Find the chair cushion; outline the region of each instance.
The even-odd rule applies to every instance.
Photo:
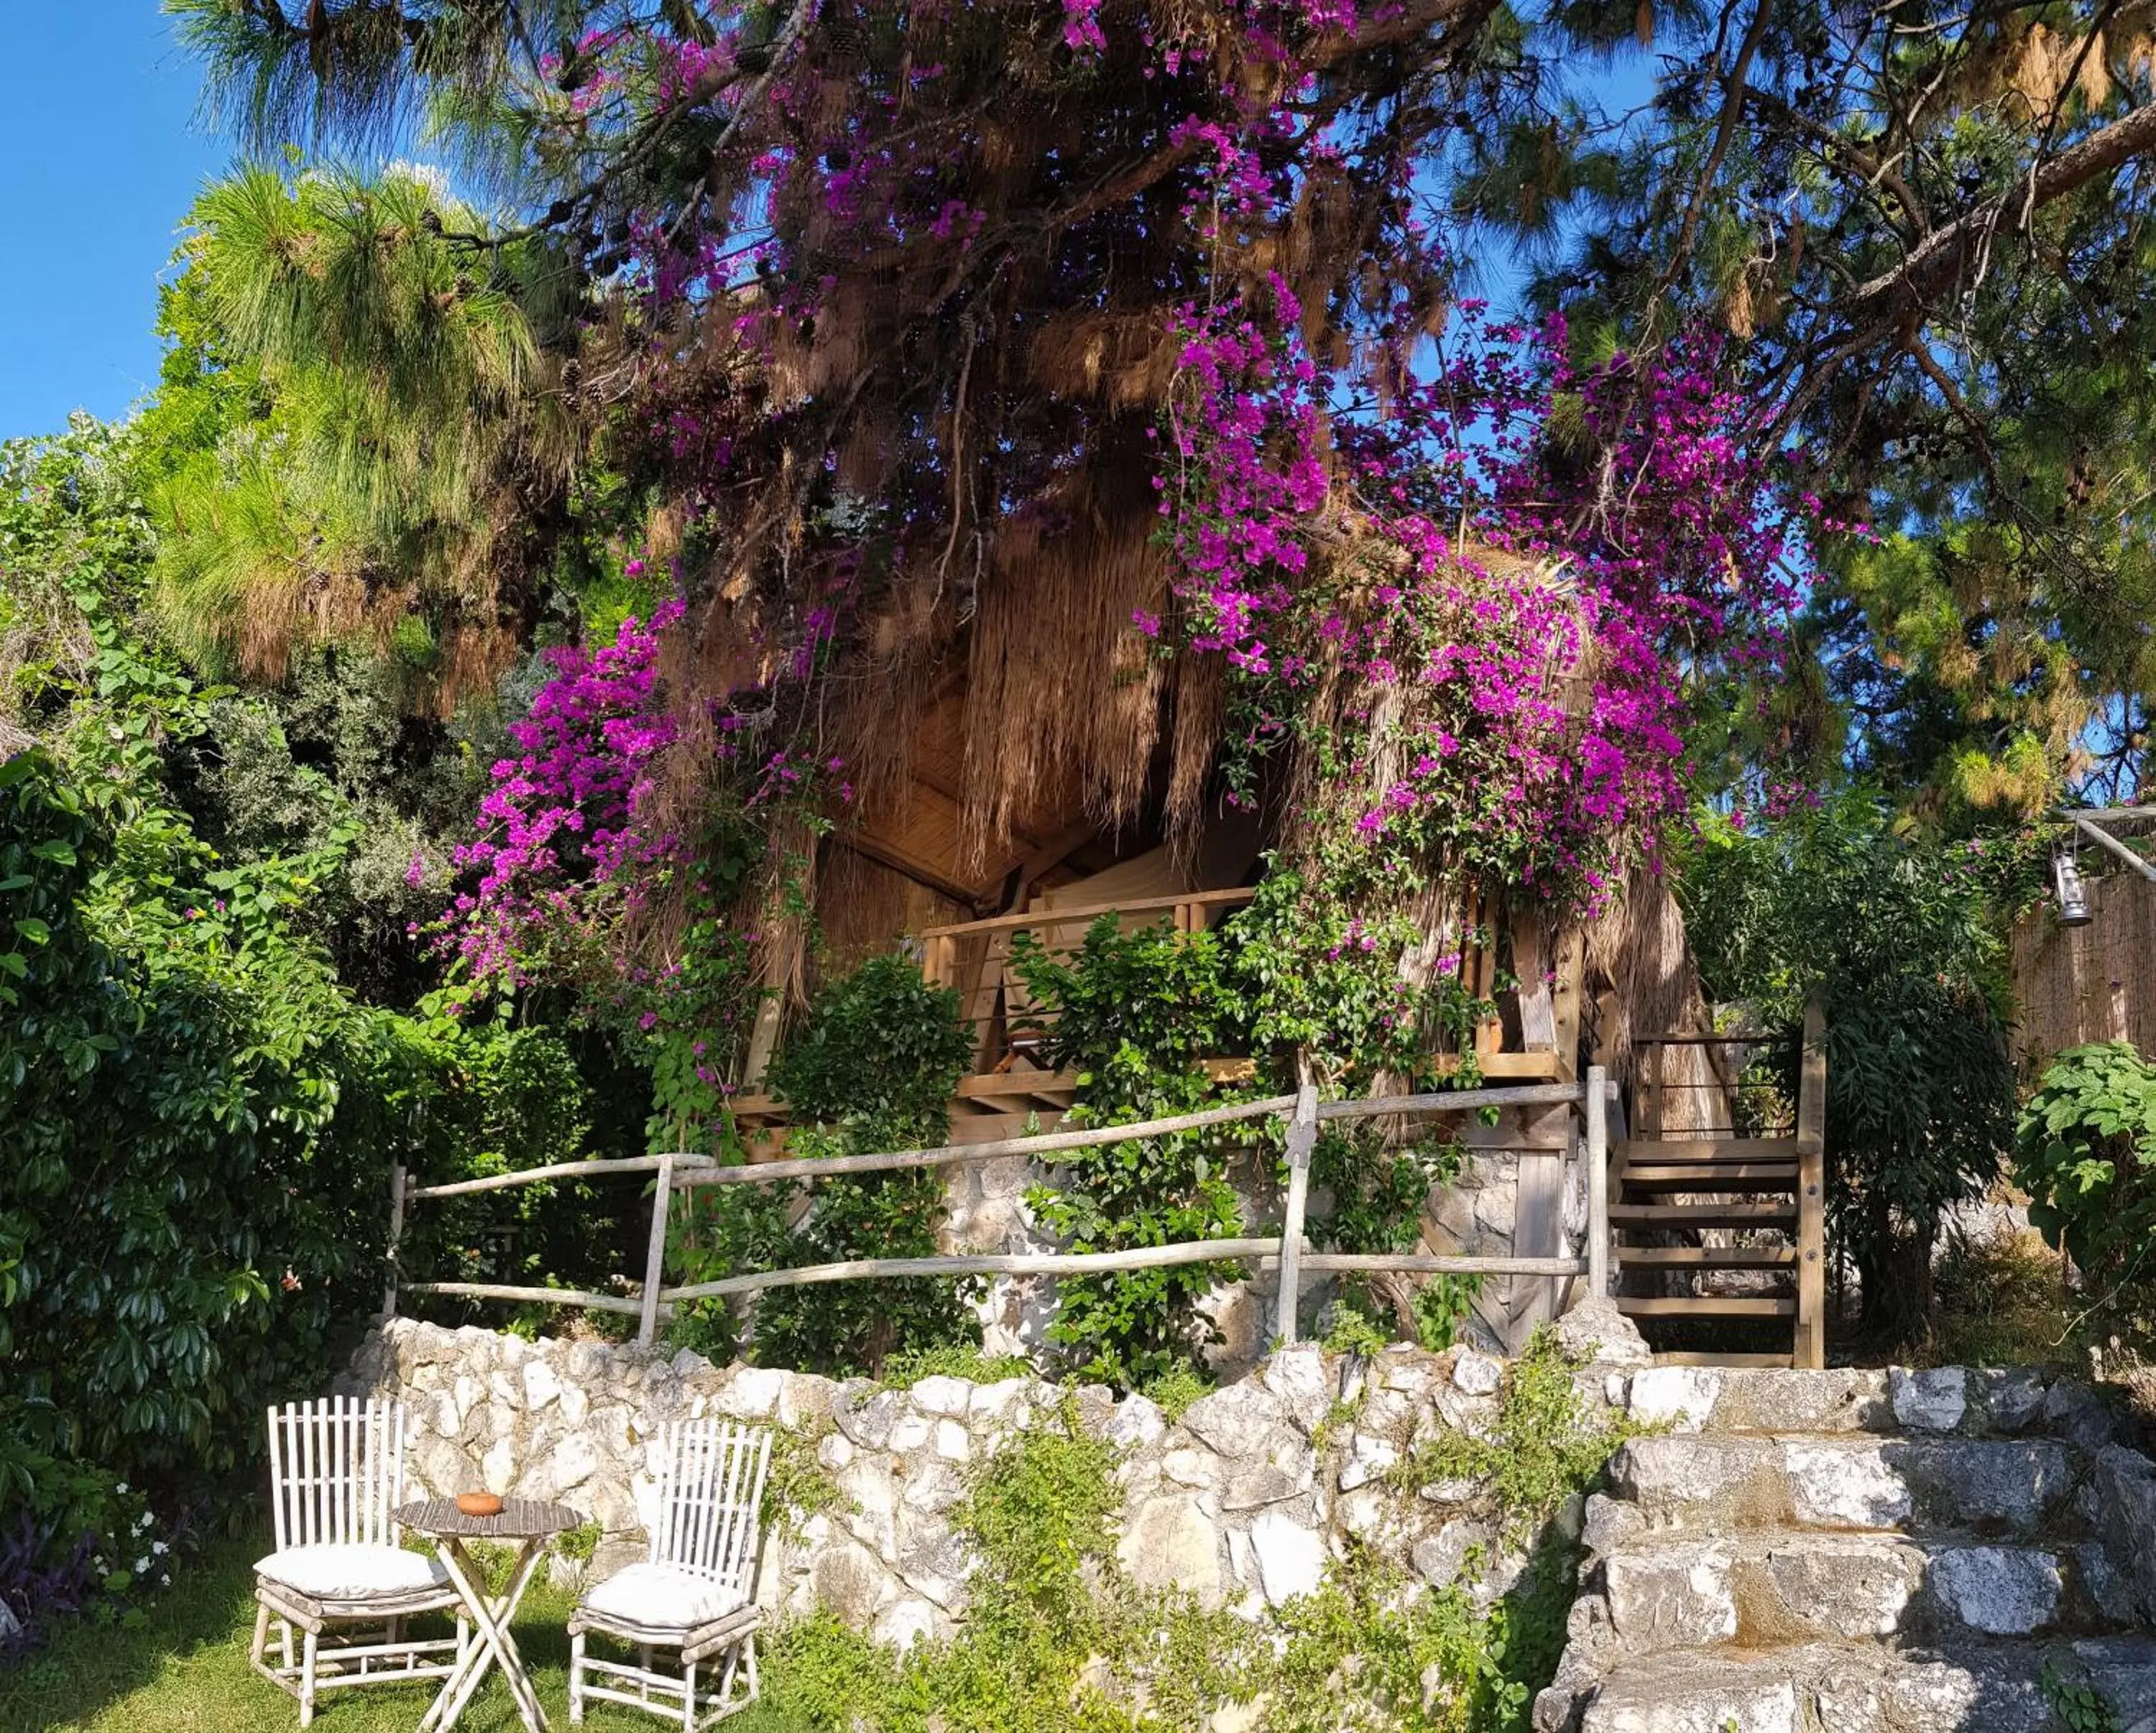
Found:
[[[381,1544],[314,1544],[285,1549],[255,1562],[255,1573],[316,1600],[355,1600],[404,1594],[449,1587],[447,1573],[436,1557]]]
[[[675,1565],[645,1563],[632,1564],[584,1593],[582,1603],[590,1612],[646,1628],[689,1631],[716,1620],[744,1604],[746,1596],[728,1584]]]

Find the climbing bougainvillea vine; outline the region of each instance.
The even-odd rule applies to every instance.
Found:
[[[1186,641],[1227,658],[1243,687],[1241,754],[1261,756],[1320,702],[1338,729],[1336,781],[1356,830],[1373,844],[1517,881],[1568,884],[1593,899],[1688,802],[1685,736],[1693,703],[1723,674],[1756,673],[1780,652],[1786,616],[1801,601],[1796,499],[1737,438],[1741,405],[1717,383],[1712,344],[1681,344],[1644,368],[1621,356],[1584,370],[1568,360],[1561,320],[1532,331],[1488,323],[1477,304],[1460,306],[1433,363],[1401,374],[1383,407],[1339,413],[1346,384],[1306,351],[1295,298],[1276,279],[1261,296],[1179,316],[1183,343],[1158,481]]]
[[[593,650],[570,645],[546,652],[551,674],[535,695],[528,715],[509,730],[521,756],[498,761],[491,768],[492,786],[480,806],[479,835],[454,852],[455,866],[476,872],[476,882],[453,900],[445,936],[474,977],[516,974],[536,931],[557,925],[588,925],[590,898],[605,886],[632,896],[638,872],[674,858],[678,840],[666,831],[652,832],[638,823],[660,756],[675,741],[677,726],[659,690],[658,663],[661,634],[682,615],[679,602],[666,602],[644,621],[631,614],[620,623],[613,643]]]

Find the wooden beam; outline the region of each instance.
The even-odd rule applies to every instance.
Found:
[[[1079,1275],[1251,1259],[1278,1252],[1277,1239],[1234,1238],[1091,1254],[1014,1254],[860,1259],[841,1263],[747,1274],[666,1290],[661,1298],[670,1303],[847,1280],[957,1277],[981,1274]]]
[[[641,1300],[584,1290],[461,1282],[433,1282],[405,1284],[406,1292],[570,1307],[610,1312],[639,1318],[644,1309]]]
[[[1823,1007],[1815,999],[1808,1004],[1804,1015],[1797,1122],[1799,1170],[1797,1241],[1799,1255],[1794,1359],[1799,1368],[1823,1368],[1825,1357],[1825,1139],[1827,1077]]]
[[[1559,1105],[1583,1100],[1586,1086],[1572,1083],[1468,1090],[1394,1097],[1367,1098],[1321,1103],[1317,1110],[1319,1120],[1358,1119],[1416,1113],[1477,1111],[1482,1109]]]
[[[1276,1333],[1283,1343],[1291,1346],[1297,1341],[1297,1315],[1300,1291],[1301,1263],[1310,1177],[1311,1158],[1318,1129],[1316,1090],[1306,1064],[1286,1141],[1289,1179],[1280,1243]]]
[[[993,896],[993,888],[985,892],[977,887],[963,884],[942,873],[937,867],[889,843],[857,832],[832,834],[830,839],[834,844],[896,872],[918,884],[971,910],[978,910]]]
[[[1021,928],[1086,925],[1104,915],[1166,914],[1185,904],[1211,907],[1248,903],[1256,895],[1254,889],[1242,888],[1125,900],[1098,905],[1009,914],[968,922],[924,929],[919,936],[960,936]]]
[[[1281,1096],[1162,1119],[965,1146],[952,1145],[930,1149],[726,1166],[708,1166],[678,1175],[677,1183],[684,1186],[767,1182],[934,1166],[1009,1156],[1029,1156],[1099,1146],[1276,1115],[1294,1108],[1295,1096]]]
[[[1609,1293],[1609,1257],[1611,1237],[1609,1213],[1609,1183],[1608,1092],[1606,1074],[1599,1065],[1588,1068],[1584,1108],[1588,1209],[1589,1298],[1599,1300]]]
[[[670,1162],[677,1168],[715,1167],[714,1157],[700,1152],[675,1151],[662,1155],[553,1164],[470,1180],[422,1187],[408,1187],[405,1195],[410,1200],[466,1195],[561,1178],[617,1177],[655,1172],[663,1162]]]
[[[638,1337],[639,1346],[648,1350],[654,1345],[659,1317],[659,1294],[663,1284],[664,1263],[672,1182],[673,1157],[662,1155],[656,1173],[654,1205],[647,1247],[647,1259]]]
[[[1693,1296],[1655,1298],[1621,1296],[1615,1302],[1620,1312],[1628,1316],[1653,1319],[1691,1318],[1746,1319],[1794,1317],[1798,1306],[1794,1299],[1697,1295]]]
[[[1409,1254],[1340,1254],[1306,1252],[1300,1261],[1303,1270],[1317,1273],[1381,1273],[1479,1274],[1571,1278],[1589,1274],[1585,1259]],[[1270,1260],[1260,1259],[1261,1269]]]

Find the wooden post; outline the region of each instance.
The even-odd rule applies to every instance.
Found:
[[[1316,1085],[1305,1069],[1287,1136],[1288,1187],[1280,1253],[1277,1335],[1284,1345],[1293,1345],[1297,1340],[1297,1317],[1303,1237],[1306,1212],[1312,1153],[1317,1132]]]
[[[384,1295],[381,1318],[385,1324],[397,1315],[398,1279],[398,1260],[404,1219],[407,1186],[407,1170],[400,1164],[393,1164],[391,1175],[389,1223],[388,1233]]]
[[[1557,977],[1553,996],[1553,1043],[1557,1053],[1558,1080],[1568,1080],[1578,1074],[1578,1052],[1580,1039],[1584,949],[1584,931],[1575,925],[1566,931],[1559,944],[1555,966]]]
[[[1585,1151],[1588,1206],[1588,1288],[1590,1299],[1605,1298],[1609,1291],[1609,1257],[1607,1077],[1603,1066],[1593,1065],[1587,1069],[1584,1101]]]
[[[1825,1356],[1824,1191],[1827,1075],[1823,1008],[1815,1000],[1806,1005],[1797,1109],[1797,1137],[1799,1165],[1798,1306],[1794,1347],[1794,1363],[1798,1368],[1822,1369]]]
[[[1639,1054],[1638,1089],[1636,1093],[1640,1121],[1635,1134],[1641,1139],[1660,1139],[1663,1134],[1663,1084],[1664,1049],[1661,1041],[1651,1038],[1635,1043]]]
[[[663,1278],[673,1166],[671,1155],[661,1156],[655,1179],[654,1197],[637,1345],[649,1350],[654,1342]]]

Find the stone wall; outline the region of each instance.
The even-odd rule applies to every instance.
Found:
[[[1504,1554],[1473,1483],[1397,1490],[1383,1472],[1442,1428],[1484,1428],[1495,1416],[1505,1367],[1472,1349],[1435,1355],[1402,1346],[1368,1358],[1327,1355],[1312,1346],[1272,1354],[1254,1375],[1197,1402],[1173,1423],[1147,1398],[1020,1378],[986,1385],[932,1377],[905,1391],[743,1366],[716,1366],[688,1350],[666,1359],[600,1341],[539,1341],[399,1320],[367,1337],[339,1389],[404,1399],[413,1415],[407,1472],[418,1495],[477,1489],[562,1500],[594,1518],[603,1534],[588,1569],[601,1577],[641,1555],[656,1490],[647,1448],[665,1422],[711,1413],[775,1424],[793,1435],[788,1451],[816,1460],[834,1495],[823,1508],[767,1537],[757,1598],[772,1609],[801,1612],[818,1602],[893,1643],[948,1631],[965,1613],[973,1562],[950,1522],[970,1467],[1011,1435],[1050,1421],[1068,1402],[1087,1427],[1122,1447],[1122,1558],[1140,1585],[1178,1587],[1252,1617],[1312,1588],[1353,1536],[1431,1582],[1455,1582],[1471,1551],[1491,1559],[1475,1592],[1502,1593],[1522,1562]],[[1624,1396],[1605,1366],[1580,1374],[1581,1390],[1593,1404]],[[1620,1320],[1611,1334],[1635,1359],[1641,1351]]]

